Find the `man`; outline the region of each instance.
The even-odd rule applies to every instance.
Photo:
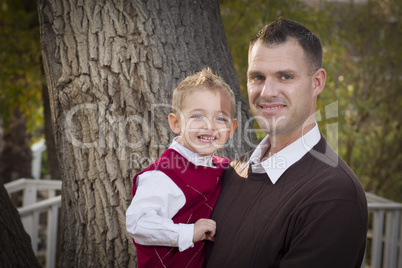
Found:
[[[356,176],[346,164],[330,147],[319,131],[314,117],[317,97],[323,90],[326,79],[326,73],[322,66],[322,49],[320,41],[309,29],[298,23],[280,18],[262,29],[251,42],[249,48],[248,89],[250,107],[260,127],[268,134],[254,151],[248,153],[230,164],[230,168],[224,173],[222,191],[212,215],[217,224],[215,240],[210,246],[206,263],[206,267],[266,267],[335,268],[360,267],[364,255],[368,220],[367,205],[364,191]]]

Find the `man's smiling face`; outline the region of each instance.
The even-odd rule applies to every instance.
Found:
[[[258,41],[249,52],[249,63],[247,75],[248,81],[247,85],[248,89],[249,101],[251,110],[261,128],[267,133],[273,135],[286,135],[295,136],[302,132],[303,124],[315,110],[316,97],[321,91],[316,89],[316,81],[315,77],[317,73],[311,73],[311,67],[302,48],[295,39],[289,38],[285,43],[272,46],[267,46]]]

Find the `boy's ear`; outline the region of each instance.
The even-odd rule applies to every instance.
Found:
[[[232,122],[230,132],[230,139],[233,135],[235,130],[236,130],[238,123],[237,119],[233,119]]]
[[[174,113],[170,113],[168,117],[168,119],[169,125],[172,131],[177,135],[181,133],[181,129],[180,122],[178,116]]]

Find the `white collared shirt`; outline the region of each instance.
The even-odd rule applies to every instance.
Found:
[[[126,212],[126,228],[131,237],[138,243],[144,245],[178,247],[180,252],[194,246],[193,241],[194,224],[176,224],[171,220],[177,212],[185,205],[186,199],[184,194],[180,188],[163,172],[157,170],[145,172],[138,176],[136,183],[137,191],[129,207]],[[169,148],[175,150],[192,163],[199,166],[204,166],[213,167],[212,156],[201,156],[184,147],[176,141],[178,136],[173,141]]]
[[[321,137],[317,124],[312,129],[300,138],[262,162],[260,161],[269,147],[270,145],[269,135],[266,136],[260,143],[251,155],[249,160],[241,170],[242,171],[250,164],[253,173],[266,173],[274,185],[285,171],[299,160],[318,143]]]
[[[178,152],[189,161],[195,165],[201,166],[214,167],[213,163],[212,158],[213,155],[205,156],[201,156],[188,149],[179,143],[178,144],[177,139],[181,137],[179,136],[174,138],[172,143],[169,148],[174,150]]]

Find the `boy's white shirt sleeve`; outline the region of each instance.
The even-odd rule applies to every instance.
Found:
[[[127,230],[134,239],[136,243],[144,245],[163,246],[178,247],[179,251],[183,251],[194,246],[193,241],[194,224],[176,224],[171,220],[174,216],[185,204],[186,200],[184,194],[178,186],[164,173],[160,171],[147,171],[138,176],[137,181],[137,191],[126,213],[126,226]]]

